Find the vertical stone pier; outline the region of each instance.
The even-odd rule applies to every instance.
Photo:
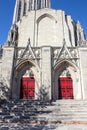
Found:
[[[42,79],[42,86],[45,90],[45,91],[47,94],[48,99],[50,100],[51,98],[51,47],[47,46],[48,47],[42,47],[42,52],[41,65]]]

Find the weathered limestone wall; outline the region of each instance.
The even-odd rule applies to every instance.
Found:
[[[80,68],[81,78],[81,82],[83,95],[83,99],[87,99],[87,47],[83,47],[79,48],[80,64]]]
[[[18,24],[19,38],[18,42],[18,46],[21,47],[21,46],[26,47],[28,39],[30,38],[32,47],[33,46],[45,46],[43,45],[52,46],[61,46],[63,45],[63,41],[64,37],[67,45],[68,46],[75,46],[75,42],[78,42],[74,40],[77,38],[75,38],[76,34],[75,35],[75,30],[81,32],[82,40],[84,40],[85,39],[84,34],[85,33],[81,31],[82,29],[81,25],[80,28],[76,30],[76,27],[73,25],[77,23],[75,23],[70,16],[66,15],[65,16],[65,12],[61,10],[56,10],[45,8],[47,9],[42,9],[35,11],[29,11],[27,15],[22,17],[22,19],[16,24]],[[79,39],[78,37],[77,40]]]
[[[19,36],[18,43],[18,47],[26,47],[27,46],[27,42],[29,38],[30,38],[32,46],[33,46],[33,40],[34,26],[34,14],[32,10],[30,14],[28,15],[30,16],[27,16],[23,17],[21,22],[18,23],[18,28],[19,26],[18,30]]]
[[[4,47],[3,50],[2,64],[2,78],[7,87],[8,87],[9,91],[9,96],[12,96],[10,95],[11,93],[10,89],[11,85],[12,76],[13,62],[14,52],[14,48],[12,47]]]

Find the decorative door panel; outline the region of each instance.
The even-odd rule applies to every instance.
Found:
[[[72,78],[70,77],[61,77],[58,79],[59,89],[59,98],[62,99],[73,99],[73,87]]]
[[[21,82],[21,98],[24,99],[34,99],[35,97],[35,79],[32,77],[22,77]]]

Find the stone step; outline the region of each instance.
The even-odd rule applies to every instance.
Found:
[[[53,122],[63,121],[68,122],[66,121],[70,122],[74,121],[74,122],[78,121],[82,122],[83,121],[87,122],[87,116],[86,118],[82,117],[72,117],[74,118],[70,117],[60,117],[62,116],[58,117],[52,117],[54,118],[50,117],[46,118],[48,117],[35,117],[37,116],[33,117],[34,116],[30,117],[25,117],[19,118],[17,117],[13,118],[15,117],[11,117],[9,118],[5,117],[1,119],[0,120],[0,124],[1,122],[6,123],[4,122],[11,123],[19,123],[23,122],[24,123],[29,122],[33,122],[38,121],[36,122],[41,121],[45,121],[49,122],[48,121],[50,122],[55,121]]]
[[[52,106],[52,107],[56,106],[54,107],[61,107],[68,108],[66,107],[74,108],[72,107],[76,108],[74,107],[79,108],[84,107],[82,108],[87,107],[87,105],[74,105],[76,104],[72,105],[67,105],[69,104],[66,105],[62,104],[64,105],[59,105],[53,104],[55,105],[46,106],[48,107]]]
[[[55,102],[51,103],[49,100],[49,102],[37,101],[19,100],[10,100],[12,101],[7,101],[6,103],[1,105],[0,112],[0,122],[14,122],[12,123],[19,122],[23,122],[40,121],[71,121],[87,121],[87,101],[82,101],[66,100],[59,100]]]
[[[38,112],[42,113],[43,111],[43,113],[48,112],[48,113],[53,111],[56,112],[63,113],[61,112],[71,113],[69,112],[76,113],[74,112],[78,113],[76,112],[81,113],[87,113],[87,109],[86,108],[84,109],[68,109],[70,108],[66,109],[61,108],[59,109],[60,108],[56,109],[50,109],[46,108],[48,109],[36,109],[30,110],[32,109],[28,110],[30,109],[26,110],[28,109],[22,110],[24,109],[20,110],[19,109],[7,110],[2,110],[2,112],[0,112],[1,113],[19,113],[17,112],[23,113],[21,112],[28,113],[33,112],[34,114],[34,112],[38,113]]]
[[[71,118],[73,117],[60,117],[62,116],[58,117],[53,117],[53,118],[49,116],[47,117],[48,116],[44,117],[38,117],[34,116],[36,117],[33,116],[31,117],[24,117],[18,118],[20,117],[14,117],[6,118],[6,117],[3,119],[1,120],[0,118],[0,124],[1,122],[6,123],[6,122],[9,123],[23,123],[30,122],[28,123],[32,122],[36,122],[34,121],[38,122],[39,120],[39,122],[43,121],[50,122],[59,122],[57,121],[64,122],[62,121],[67,122],[73,122],[71,121],[76,122],[78,121],[83,122],[81,121],[87,122],[87,116],[86,118],[82,117],[78,118],[80,117]]]
[[[70,112],[51,112],[56,115],[59,115],[62,114],[60,115],[64,114],[71,115],[69,114],[78,115],[87,115],[87,112],[72,112],[68,111]],[[50,115],[50,112],[49,113]],[[44,112],[44,114],[45,114],[45,113]]]
[[[79,109],[73,108],[74,109],[69,108],[65,109],[67,108],[52,108],[48,109],[49,108],[43,110],[57,111],[61,112],[64,111],[68,111],[66,112],[71,111],[72,112],[77,111],[80,112],[78,111],[83,112],[85,112],[83,111],[87,112],[87,108],[80,109],[79,107]]]
[[[55,117],[79,117],[80,118],[80,117],[84,117],[87,118],[87,114],[84,113],[84,114],[80,114],[80,113],[79,114],[73,114],[73,113],[69,114],[68,113],[60,113],[60,114],[52,113],[52,114],[50,113],[48,116],[51,116],[54,117],[55,116]],[[42,115],[45,116],[45,115],[42,114]],[[47,115],[46,116],[47,116]]]
[[[59,106],[53,105],[55,106],[51,106],[47,107],[49,106],[43,106],[45,107],[41,106],[37,107],[39,106],[26,107],[11,107],[10,109],[8,105],[8,107],[4,107],[0,108],[0,110],[4,109],[5,110],[9,110],[13,109],[11,110],[17,109],[21,110],[22,109],[35,109],[33,108],[37,109],[38,107],[38,109],[43,108],[50,108],[50,107],[54,109],[55,108],[57,108],[62,109],[60,108],[65,109],[69,109],[67,108],[72,109],[83,109],[87,108],[86,106],[61,106],[63,105]]]
[[[69,112],[65,111],[61,112],[57,111],[51,111],[53,112],[47,111],[36,111],[26,112],[22,112],[18,111],[20,112],[11,112],[7,113],[9,112],[4,112],[0,113],[0,116],[5,115],[29,115],[27,116],[38,114],[50,114],[51,113],[53,115],[58,115],[56,116],[63,115],[71,115],[71,114],[75,116],[76,115],[82,115],[87,116],[87,112],[83,111],[84,112],[76,111],[75,112],[67,111]]]
[[[74,105],[76,104],[72,105],[67,105],[69,104],[65,105],[64,104],[62,105],[53,105],[57,107],[61,107],[68,108],[66,107],[75,108],[80,108],[83,107],[81,108],[87,107],[87,105]]]
[[[8,115],[4,114],[0,116],[1,117],[7,117],[5,118],[14,117],[18,117],[16,116],[23,117],[21,116],[26,117],[30,117],[34,115],[35,116],[36,114],[36,116],[40,115],[38,116],[42,115],[40,116],[47,117],[45,116],[49,117],[48,116],[52,116],[53,119],[53,116],[58,117],[87,117],[87,114],[83,113],[85,114],[81,113],[82,114],[78,113],[74,114],[75,113],[50,113],[47,115],[47,113],[41,113],[43,114],[39,113],[26,113],[28,114],[22,113],[16,113],[16,115],[13,113],[10,114],[6,114]]]
[[[53,104],[85,104],[83,105],[87,104],[87,100],[55,100],[57,101],[53,102]]]
[[[2,130],[87,130],[87,124],[77,124],[79,125],[71,124],[65,124],[67,125],[61,124],[40,124],[42,125],[38,124],[34,125],[36,124],[31,124],[27,123],[23,124],[9,123],[4,123],[4,126],[3,123],[1,123],[0,128]]]

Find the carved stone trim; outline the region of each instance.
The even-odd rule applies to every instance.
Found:
[[[16,59],[17,60],[16,65],[18,64],[23,60],[28,59],[26,60],[30,60],[34,62],[35,62],[35,65],[36,63],[39,67],[38,61],[36,56],[38,56],[39,58],[40,53],[39,55],[39,51],[33,51],[35,50],[31,47],[30,40],[29,38],[26,48],[21,48],[17,50]]]

